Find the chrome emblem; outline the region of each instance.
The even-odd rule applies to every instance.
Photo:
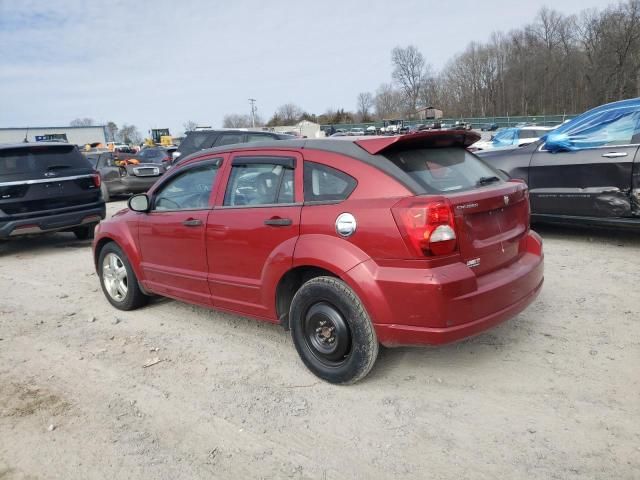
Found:
[[[480,264],[480,258],[476,258],[467,261],[466,264],[469,268],[474,268],[479,266]]]
[[[508,195],[504,195],[503,198],[505,207],[507,205],[509,205],[510,201],[510,199]]]

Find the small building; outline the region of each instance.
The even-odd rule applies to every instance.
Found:
[[[420,120],[436,120],[442,118],[444,113],[440,110],[430,106],[427,107],[421,108],[416,111],[415,116]]]
[[[325,136],[324,132],[321,129],[320,125],[311,121],[303,120],[292,126],[284,126],[268,127],[269,130],[280,133],[289,133],[308,138],[321,138]]]
[[[101,143],[106,144],[107,140],[107,134],[105,126],[100,125],[98,126],[82,126],[74,127],[70,126],[60,127],[18,127],[0,128],[0,143],[19,143],[24,141],[25,139],[30,142],[58,140],[67,142],[81,146],[90,143]]]

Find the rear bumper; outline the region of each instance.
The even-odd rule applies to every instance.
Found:
[[[544,275],[544,264],[541,241],[537,234],[530,232],[522,239],[521,254],[516,261],[493,272],[476,277],[474,271],[461,262],[429,269],[379,266],[372,259],[362,263],[348,272],[349,279],[371,315],[379,341],[386,346],[436,344],[448,343],[478,334],[520,313],[536,298],[542,287]]]
[[[64,230],[80,226],[97,223],[106,217],[105,203],[102,203],[93,207],[75,211],[55,214],[44,215],[17,220],[12,220],[4,221],[0,218],[0,238],[4,239],[15,236],[36,234]]]
[[[414,345],[433,345],[449,343],[479,334],[517,315],[533,302],[540,292],[543,284],[542,279],[536,288],[517,302],[489,315],[471,322],[451,327],[435,328],[393,324],[389,325],[374,325],[380,342],[387,346]]]
[[[143,193],[147,192],[161,177],[159,176],[151,176],[147,177],[122,177],[118,182],[108,183],[107,187],[110,194]]]

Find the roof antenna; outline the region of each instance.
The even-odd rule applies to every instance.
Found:
[[[27,136],[28,136],[29,127],[27,127],[25,132],[25,136],[23,142],[24,143],[29,143]]]

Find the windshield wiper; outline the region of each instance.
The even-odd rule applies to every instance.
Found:
[[[62,169],[69,168],[73,168],[69,165],[51,165],[47,167],[47,170]]]
[[[476,183],[477,186],[480,186],[485,185],[499,181],[500,181],[500,178],[496,176],[488,176],[484,177],[481,177]]]

